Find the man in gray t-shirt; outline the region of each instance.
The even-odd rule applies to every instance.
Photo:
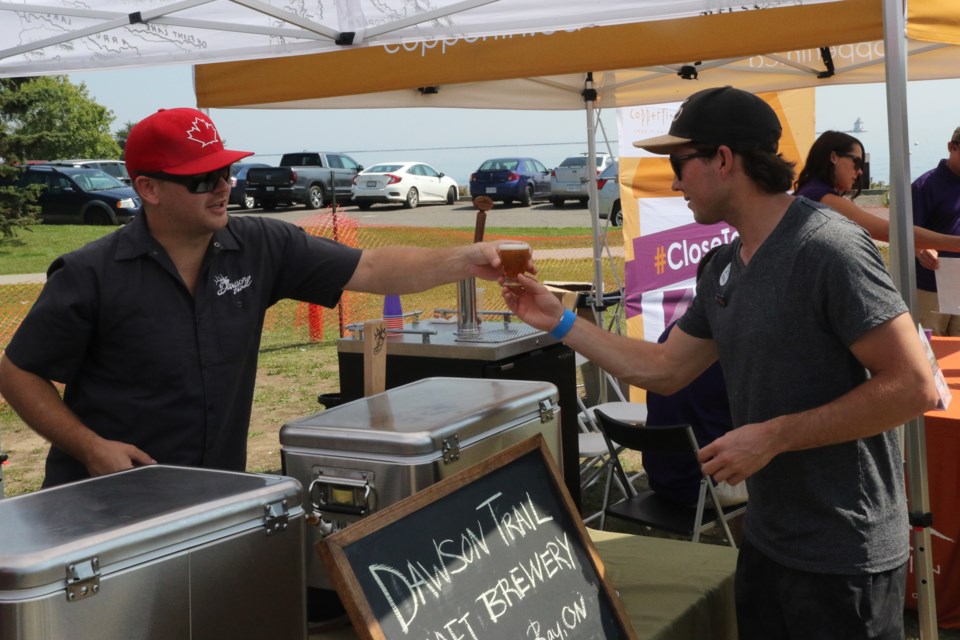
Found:
[[[735,428],[700,451],[702,469],[717,481],[747,482],[750,497],[736,580],[738,626],[741,639],[794,638],[902,638],[905,570],[909,547],[901,451],[892,428],[935,406],[937,393],[913,323],[866,232],[829,209],[786,193],[793,181],[793,165],[777,155],[781,126],[772,108],[754,95],[725,86],[698,92],[682,103],[667,135],[634,144],[655,153],[668,154],[676,177],[672,188],[683,193],[698,223],[728,222],[740,236],[718,252],[701,277],[694,302],[663,345],[628,339],[567,316],[559,302],[531,278],[523,278],[524,289],[503,290],[508,306],[529,324],[548,331],[616,376],[660,394],[683,387],[718,358],[724,368]]]

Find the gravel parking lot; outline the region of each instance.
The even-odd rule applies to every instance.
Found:
[[[356,206],[348,206],[341,209],[344,214],[363,224],[375,224],[404,226],[472,228],[475,224],[476,210],[469,201],[462,200],[452,205],[424,205],[412,210],[399,206],[377,205],[366,211],[360,211]],[[559,209],[548,203],[536,203],[529,208],[499,204],[487,214],[486,227],[590,227],[589,209],[570,203]],[[270,212],[255,209],[245,212],[231,207],[230,213],[237,216],[256,215],[280,219],[292,222],[327,211],[323,210],[309,210],[300,205]]]

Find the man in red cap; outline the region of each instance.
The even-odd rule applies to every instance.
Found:
[[[559,301],[531,278],[521,275],[524,289],[503,290],[508,306],[529,324],[547,331],[617,377],[661,394],[675,393],[718,359],[723,369],[735,428],[703,447],[698,455],[704,473],[734,486],[746,480],[749,500],[736,577],[736,605],[740,640],[797,639],[901,639],[909,526],[905,501],[902,454],[894,427],[937,405],[937,391],[914,324],[872,241],[863,229],[821,204],[786,194],[793,181],[793,165],[777,154],[781,126],[773,109],[758,97],[728,86],[696,92],[681,105],[667,135],[634,143],[650,152],[668,155],[675,175],[673,190],[682,192],[697,223],[727,222],[740,235],[719,249],[698,280],[695,299],[662,345],[615,335],[565,312]]]
[[[10,342],[0,365],[0,392],[29,426],[52,443],[46,464],[45,487],[155,462],[241,471],[245,469],[247,437],[261,331],[266,308],[287,297],[333,308],[344,289],[381,294],[405,294],[474,276],[496,281],[499,263],[495,245],[485,243],[440,250],[404,247],[359,250],[310,236],[294,225],[261,217],[230,218],[227,214],[230,165],[252,153],[225,149],[217,129],[205,114],[191,108],[161,110],[133,126],[126,144],[126,165],[143,205],[143,214],[118,231],[57,259],[48,270],[48,280],[37,301]],[[62,399],[51,381],[66,385]]]

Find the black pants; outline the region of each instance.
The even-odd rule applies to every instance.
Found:
[[[767,558],[747,541],[743,540],[739,553],[735,583],[737,617],[740,640],[858,640],[862,639],[900,640],[904,638],[903,619],[906,565],[883,573],[850,575],[820,574],[790,569]]]

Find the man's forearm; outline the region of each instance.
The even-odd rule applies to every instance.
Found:
[[[935,407],[938,397],[931,377],[913,370],[898,372],[888,371],[873,377],[846,394],[825,405],[803,412],[784,416],[773,421],[776,425],[775,441],[779,442],[782,451],[800,450],[829,445],[877,435],[906,422]]]
[[[82,423],[79,419],[64,403],[58,391],[50,381],[23,370],[4,357],[0,362],[0,393],[28,426],[57,447],[78,460],[85,462],[87,454],[101,438]]]
[[[461,280],[470,276],[474,267],[479,268],[484,257],[479,244],[439,249],[430,249],[406,247],[389,247],[365,250],[355,273],[345,288],[349,290],[381,294],[392,293],[403,294],[423,291],[444,284]],[[495,277],[492,269],[484,276]]]

